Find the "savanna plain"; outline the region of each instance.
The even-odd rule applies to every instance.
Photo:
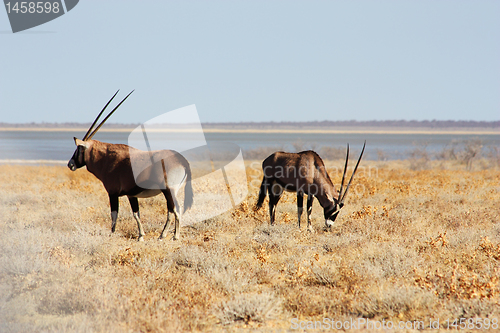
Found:
[[[481,331],[495,331],[500,321],[500,169],[498,160],[484,158],[465,164],[455,159],[426,160],[417,155],[412,159],[397,161],[362,161],[344,208],[331,229],[325,228],[322,208],[315,202],[312,215],[313,234],[297,227],[296,195],[286,192],[277,207],[277,223],[270,227],[266,201],[262,209],[254,210],[261,178],[260,161],[246,160],[249,195],[237,208],[210,219],[182,227],[180,240],[158,240],[167,212],[163,196],[140,200],[141,216],[146,233],[145,242],[137,242],[137,227],[126,198],[121,198],[117,230],[113,235],[110,231],[111,220],[107,195],[101,183],[83,168],[73,172],[62,166],[0,166],[0,332],[146,332],[211,331],[292,331],[301,323],[303,329],[329,318],[333,321],[366,320],[407,324],[405,332],[413,328],[432,331],[430,322],[439,320],[441,330],[454,320],[465,322],[469,331],[482,323]],[[340,184],[343,159],[324,161],[334,183]],[[370,331],[369,327],[360,325],[357,331]]]

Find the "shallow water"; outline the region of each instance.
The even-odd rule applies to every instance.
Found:
[[[262,147],[268,147],[278,150],[291,151],[311,149],[319,150],[323,147],[345,148],[348,142],[353,152],[359,152],[365,139],[367,143],[365,159],[377,160],[382,156],[390,160],[407,158],[412,150],[425,147],[426,151],[432,154],[441,151],[453,143],[463,143],[473,139],[478,139],[482,141],[484,153],[493,147],[500,147],[500,134],[473,134],[469,135],[445,134],[372,134],[298,133],[254,133],[210,132],[204,134],[207,142],[231,142],[240,146],[244,153]],[[67,161],[73,154],[75,147],[73,136],[81,137],[85,134],[79,130],[67,131],[0,131],[0,161],[13,160],[22,160],[33,161],[40,160]],[[104,142],[128,144],[128,132],[111,132],[101,131],[93,138]],[[189,134],[181,133],[163,133],[165,140],[190,140]]]

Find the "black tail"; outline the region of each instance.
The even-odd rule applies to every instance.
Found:
[[[191,208],[193,203],[193,192],[191,178],[191,170],[189,166],[189,164],[186,169],[186,175],[187,175],[186,179],[186,183],[184,191],[184,212]]]
[[[267,192],[269,184],[269,179],[264,176],[263,180],[261,184],[258,201],[256,205],[256,209],[262,208],[261,207],[267,194]]]

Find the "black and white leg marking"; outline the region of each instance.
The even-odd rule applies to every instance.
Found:
[[[178,240],[180,237],[180,221],[179,214],[177,210],[178,205],[176,200],[174,196],[172,195],[171,190],[162,191],[166,199],[167,203],[168,212],[167,213],[167,220],[160,236],[160,240],[166,237],[166,233],[170,223],[170,213],[174,213],[174,222],[175,228],[173,240]]]
[[[307,202],[307,230],[311,232],[314,232],[314,230],[311,223],[310,216],[311,216],[313,203],[314,197],[313,195],[308,195]]]
[[[269,208],[271,225],[274,225],[275,219],[276,207],[282,195],[283,191],[283,187],[279,184],[275,182],[268,188],[269,194]]]
[[[297,194],[297,199],[298,217],[298,226],[300,230],[301,222],[301,218],[303,211],[303,195],[302,193],[298,191]]]
[[[140,220],[140,216],[138,200],[136,197],[128,197],[133,213],[133,216],[137,223],[139,232],[139,236],[138,241],[144,241],[145,232],[144,231]]]
[[[119,205],[119,200],[118,195],[112,195],[110,194],[109,196],[111,212],[112,223],[111,230],[113,234],[115,231],[118,213]]]

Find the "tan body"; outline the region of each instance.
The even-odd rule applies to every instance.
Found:
[[[326,170],[324,163],[318,154],[310,150],[297,153],[276,152],[265,159],[262,164],[264,174],[257,204],[257,209],[261,207],[267,194],[269,194],[269,211],[271,224],[274,224],[276,206],[279,201],[284,190],[297,193],[298,221],[299,229],[303,206],[303,196],[305,193],[308,197],[307,204],[307,230],[313,231],[311,224],[310,217],[314,197],[316,197],[324,210],[325,225],[330,228],[344,205],[344,201],[360,162],[363,155],[366,144],[365,142],[359,158],[346,188],[342,194],[345,175],[348,163],[349,151],[349,145],[347,145],[347,151],[341,186],[339,191],[336,190]]]
[[[139,230],[139,240],[143,240],[144,234],[140,218],[138,199],[157,195],[163,193],[167,202],[167,220],[161,234],[160,239],[164,238],[169,224],[169,212],[175,213],[175,226],[174,239],[178,239],[180,231],[180,209],[176,197],[180,188],[185,184],[184,197],[184,210],[189,209],[193,202],[193,193],[191,185],[191,169],[186,159],[175,151],[170,150],[150,151],[146,152],[121,144],[113,144],[92,140],[92,138],[107,120],[132,93],[130,93],[95,127],[100,117],[111,102],[118,93],[118,90],[107,103],[98,115],[84,136],[82,140],[74,138],[77,148],[67,166],[73,171],[84,166],[102,182],[109,196],[112,221],[111,231],[115,231],[119,205],[119,197],[127,195]]]
[[[269,209],[271,224],[274,224],[276,206],[284,190],[297,193],[298,219],[298,224],[300,229],[300,222],[303,209],[303,196],[305,193],[308,197],[307,204],[307,218],[308,230],[312,231],[310,217],[314,197],[316,197],[321,205],[324,209],[326,221],[331,218],[331,213],[336,211],[339,194],[336,190],[326,171],[323,161],[315,151],[304,151],[299,153],[276,152],[265,159],[262,164],[264,176],[261,187],[257,206],[260,208],[268,192],[269,196]],[[326,222],[328,227],[331,225]]]
[[[67,165],[73,170],[79,165],[85,164],[88,171],[95,175],[103,184],[109,196],[111,209],[112,223],[112,231],[115,231],[119,203],[118,198],[125,195],[128,197],[139,229],[139,240],[142,240],[145,234],[141,225],[137,198],[144,198],[154,196],[163,193],[167,201],[168,212],[174,213],[175,219],[175,228],[174,239],[178,239],[180,231],[179,224],[179,207],[176,197],[180,188],[186,183],[184,210],[188,209],[192,204],[191,173],[188,161],[175,151],[167,150],[148,152],[141,151],[122,144],[113,144],[92,140],[83,141],[76,139],[76,143],[78,147],[74,157]],[[148,165],[138,177],[134,177],[130,158],[131,154],[134,155],[134,163],[142,160],[144,165]],[[167,221],[160,237],[164,239],[169,223],[169,215]],[[153,159],[156,163],[149,162]]]
[[[106,143],[95,140],[90,140],[85,142],[85,158],[87,170],[101,180],[108,193],[116,194],[120,196],[125,195],[139,197],[150,197],[161,193],[161,189],[154,190],[141,188],[138,184],[140,185],[140,177],[136,183],[132,169],[130,158],[130,153],[138,155],[148,164],[152,153],[156,160],[163,159],[166,170],[168,174],[164,175],[161,168],[152,167],[145,170],[141,175],[144,180],[150,180],[155,171],[161,172],[153,177],[158,184],[164,183],[164,176],[167,176],[167,181],[172,178],[168,175],[176,176],[178,172],[185,176],[184,170],[189,169],[189,164],[186,159],[174,151],[169,150],[155,151],[150,153],[133,148],[123,144],[114,144]],[[169,183],[173,186],[177,185],[174,183]]]

